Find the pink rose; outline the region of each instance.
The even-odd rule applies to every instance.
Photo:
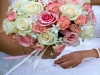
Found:
[[[86,16],[85,16],[82,14],[80,15],[79,16],[75,21],[74,20],[75,24],[81,25],[85,25],[87,21]]]
[[[64,35],[65,35],[63,39],[64,43],[64,44],[72,46],[75,46],[79,45],[80,42],[79,41],[78,35],[77,34],[72,32],[68,30],[62,30],[64,31],[59,31]]]
[[[88,12],[92,10],[92,6],[88,3],[85,3],[83,6],[85,11],[89,11]]]
[[[23,46],[28,47],[32,45],[33,40],[30,36],[26,35],[26,36],[17,35],[16,38],[17,42]]]
[[[87,21],[92,20],[94,26],[96,23],[96,18],[93,11],[89,11],[91,12],[88,12]]]
[[[31,39],[31,43],[30,47],[32,47],[33,48],[38,41],[38,39],[31,38],[33,39]]]
[[[72,32],[79,33],[81,30],[80,26],[79,26],[76,24],[71,24],[69,28]]]
[[[37,23],[32,26],[32,30],[35,32],[40,33],[46,32],[46,27],[42,26]]]
[[[66,1],[74,4],[78,4],[79,3],[78,0],[68,0]]]
[[[9,14],[7,15],[7,19],[10,21],[14,21],[16,19],[17,15],[17,13],[16,12],[11,10]]]
[[[44,5],[46,2],[45,0],[37,0],[40,2]],[[56,0],[48,0],[48,4],[51,3],[56,2]]]
[[[66,0],[58,0],[58,3],[62,4],[66,4]]]
[[[45,46],[38,43],[36,43],[36,45],[34,47],[35,50],[39,51],[43,51],[45,47],[43,47]]]
[[[38,22],[39,22],[41,26],[49,26],[57,21],[58,17],[58,15],[54,13],[46,11],[42,12],[42,13],[38,15]]]
[[[61,30],[65,30],[66,29],[70,26],[71,22],[70,21],[67,17],[63,16],[62,16],[58,19],[58,23],[60,26]]]
[[[46,6],[46,10],[52,12],[56,13],[60,13],[60,8],[61,4],[57,3],[51,3]]]
[[[58,3],[65,4],[67,3],[65,2],[76,4],[80,3],[77,1],[79,0],[58,0]]]
[[[92,19],[94,26],[96,23],[96,18],[93,11],[92,12]]]
[[[52,48],[55,50],[53,51],[59,53],[63,51],[66,46],[67,45],[59,44],[61,43],[58,44]]]

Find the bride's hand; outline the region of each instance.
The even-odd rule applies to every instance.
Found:
[[[84,58],[89,57],[94,57],[98,58],[98,54],[97,54],[96,50],[86,50],[82,51],[77,51],[64,55],[53,63],[57,64],[63,68],[69,68],[78,66],[82,61]]]

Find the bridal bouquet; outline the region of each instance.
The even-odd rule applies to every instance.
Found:
[[[93,24],[95,24],[95,18],[93,13],[92,8],[90,4],[90,0],[17,0],[10,6],[9,6],[7,14],[7,18],[3,20],[3,28],[7,35],[12,38],[13,41],[17,42],[23,46],[28,47],[32,47],[36,50],[41,51],[43,51],[46,46],[52,46],[52,47],[54,50],[54,52],[61,52],[63,49],[64,51],[65,46],[75,46],[79,45],[80,41],[79,42],[79,37],[82,37],[83,39],[87,38],[90,39],[93,35],[94,28]]]
[[[41,58],[48,46],[52,46],[54,52],[61,52],[67,46],[76,46],[80,44],[79,36],[80,37],[83,39],[84,42],[84,39],[91,39],[93,35],[94,30],[95,18],[94,14],[92,10],[92,6],[90,4],[91,1],[89,0],[15,0],[9,8],[8,7],[7,17],[3,22],[3,28],[7,35],[12,38],[13,41],[17,42],[23,46],[28,47],[33,47],[35,50],[31,53],[18,64],[6,73],[5,75],[8,75],[18,67],[31,57],[32,58],[32,62],[30,66],[32,71],[32,74],[30,75],[33,75],[34,71],[36,67],[39,62],[40,57]],[[34,56],[31,55],[35,54],[34,55]],[[42,51],[41,53],[39,52]],[[22,71],[25,72],[27,71]],[[25,74],[24,72],[23,74]],[[18,72],[19,74],[19,71]]]

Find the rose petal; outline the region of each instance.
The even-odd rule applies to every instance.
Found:
[[[22,46],[29,47],[31,44],[31,37],[27,35],[25,36],[23,36],[17,35],[16,39],[18,43],[22,45]]]
[[[68,44],[71,46],[75,46],[74,47],[79,45],[80,43],[80,41],[78,40],[73,43]]]

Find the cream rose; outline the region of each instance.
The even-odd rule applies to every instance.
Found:
[[[44,9],[43,5],[39,2],[30,1],[28,2],[21,6],[21,7],[19,11],[22,12],[23,12],[29,15],[35,15],[43,11]]]
[[[29,1],[30,0],[15,0],[12,4],[13,9],[14,8],[18,8],[25,3]]]
[[[17,18],[15,22],[15,25],[18,30],[20,30],[17,32],[21,35],[25,36],[26,34],[31,32],[32,30],[32,24],[29,18]]]
[[[44,33],[38,35],[38,39],[39,43],[43,44],[44,45],[52,45],[56,43],[57,43],[57,35],[51,32],[52,31],[48,31]]]
[[[83,0],[84,3],[91,3],[91,0]]]
[[[86,3],[91,3],[91,0],[78,0],[78,4],[82,6],[83,5]]]
[[[3,24],[3,29],[6,33],[7,34],[16,33],[17,31],[17,30],[14,24],[12,23],[14,22],[10,22],[8,19],[4,19]]]
[[[86,23],[88,24],[84,26],[81,33],[81,37],[84,38],[91,39],[93,37],[94,31],[94,26],[90,23]]]
[[[76,20],[74,19],[78,18],[78,16],[82,13],[82,9],[81,6],[73,4],[68,3],[63,5],[60,7],[60,10],[63,14],[65,16],[69,19],[72,20]]]

